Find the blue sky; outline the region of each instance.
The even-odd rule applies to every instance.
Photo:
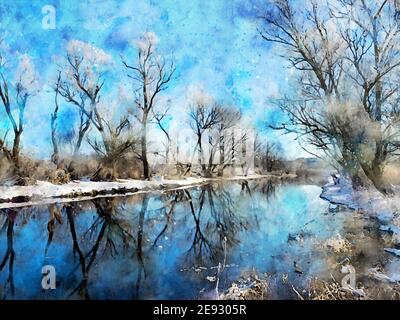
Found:
[[[23,152],[42,157],[48,157],[51,152],[50,135],[50,114],[53,107],[53,94],[49,86],[56,73],[54,59],[65,54],[65,48],[68,41],[75,39],[87,42],[102,49],[113,56],[116,68],[109,83],[124,81],[125,77],[119,55],[133,59],[134,55],[132,44],[146,31],[155,32],[159,39],[158,50],[161,54],[174,59],[177,69],[176,77],[167,94],[176,111],[185,104],[184,97],[189,85],[201,85],[208,92],[217,98],[236,105],[241,108],[245,116],[249,116],[257,128],[263,128],[268,123],[280,121],[281,116],[272,105],[269,100],[277,97],[289,88],[287,79],[290,72],[274,48],[260,38],[257,29],[259,23],[255,17],[264,2],[259,0],[205,1],[165,0],[161,1],[149,0],[90,0],[86,1],[68,0],[13,0],[0,3],[0,30],[8,46],[7,53],[11,61],[17,59],[20,54],[26,53],[30,55],[40,75],[41,91],[30,102],[27,108],[27,124],[23,139]],[[297,144],[275,132],[264,132],[271,139],[278,141],[289,158],[302,155]],[[51,4],[56,10],[56,30],[46,30],[42,28],[42,7]],[[60,113],[60,127],[67,135],[76,114],[72,108],[63,104]],[[8,125],[2,118],[2,128]]]

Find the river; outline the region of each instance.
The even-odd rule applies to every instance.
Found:
[[[339,278],[338,263],[347,257],[362,272],[387,258],[381,256],[382,241],[370,221],[349,210],[331,207],[329,203],[319,198],[321,191],[320,186],[258,180],[260,181],[214,183],[198,187],[162,193],[158,192],[125,197],[99,198],[87,201],[4,209],[0,210],[0,298],[5,299],[185,299],[212,298],[218,281],[218,292],[223,292],[235,281],[249,273],[268,276],[271,284],[272,299],[296,299],[292,286],[304,292],[313,277],[329,278],[333,274]],[[47,265],[55,268],[56,290],[42,290],[42,268]],[[355,249],[348,253],[345,246],[336,248],[329,239],[341,239],[347,237]]]

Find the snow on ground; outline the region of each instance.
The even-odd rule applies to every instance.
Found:
[[[17,207],[36,204],[45,204],[55,202],[60,202],[90,199],[95,197],[115,195],[129,195],[140,192],[146,192],[168,190],[195,186],[214,181],[220,181],[222,178],[195,178],[189,177],[177,180],[168,180],[160,177],[156,177],[149,181],[128,179],[130,180],[118,180],[114,182],[73,181],[66,184],[57,185],[49,182],[37,181],[35,185],[27,186],[0,186],[0,208]],[[264,178],[269,176],[255,175],[249,175],[247,176],[240,176],[228,178],[222,180],[246,180]]]
[[[349,181],[342,181],[345,179],[340,179],[340,184],[329,183],[323,187],[323,191],[320,196],[335,205],[342,205],[348,208],[358,211],[366,216],[377,220],[380,226],[379,229],[387,234],[391,240],[386,242],[388,247],[382,249],[386,252],[396,257],[400,257],[400,252],[399,248],[400,244],[400,190],[394,190],[396,195],[388,197],[382,194],[375,189],[353,190]],[[369,276],[380,281],[392,283],[396,283],[400,279],[399,268],[399,259],[389,259],[389,263],[385,268],[388,275],[381,273],[374,269],[369,269]]]
[[[342,179],[339,184],[329,183],[324,186],[321,194],[321,198],[327,200],[333,204],[346,206],[351,209],[360,211],[372,218],[377,219],[381,224],[380,230],[395,234],[399,236],[399,243],[400,241],[400,193],[396,191],[394,196],[386,196],[374,189],[353,190],[349,181]]]

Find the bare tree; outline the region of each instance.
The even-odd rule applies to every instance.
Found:
[[[244,143],[247,141],[247,130],[243,130],[240,126],[241,114],[234,106],[225,106],[221,104],[218,108],[220,116],[219,122],[215,124],[211,130],[207,130],[208,146],[208,163],[206,167],[207,176],[217,173],[218,176],[223,176],[225,167],[231,166],[233,170],[237,163],[239,151],[245,147]]]
[[[215,130],[217,134],[218,145],[219,151],[219,160],[218,175],[223,177],[224,170],[226,166],[230,164],[234,158],[234,151],[238,146],[244,142],[246,138],[246,134],[241,134],[243,133],[236,134],[235,129],[238,128],[238,125],[241,119],[241,115],[240,110],[238,110],[233,106],[222,106],[220,112],[220,122],[217,126],[217,130]],[[228,145],[231,148],[227,148]]]
[[[354,24],[358,27],[353,30],[342,30],[341,35],[347,47],[346,58],[349,68],[344,69],[347,75],[359,94],[359,101],[366,116],[368,128],[364,129],[365,139],[355,147],[357,157],[364,172],[372,181],[377,188],[385,192],[391,192],[383,179],[384,166],[393,155],[397,156],[400,147],[398,126],[399,122],[399,113],[398,106],[400,86],[398,80],[398,73],[400,69],[399,45],[400,35],[399,22],[396,18],[396,7],[391,0],[371,1],[348,1],[340,0],[341,7],[332,9],[332,15],[336,20]],[[367,144],[368,152],[363,151]]]
[[[6,79],[7,77],[3,71],[0,71],[0,97],[6,112],[8,119],[11,124],[14,133],[13,144],[11,154],[11,158],[18,169],[19,165],[20,144],[25,122],[25,110],[29,99],[37,90],[36,74],[32,63],[28,55],[23,55],[20,62],[15,75],[15,82],[13,83],[9,80]],[[0,56],[0,63],[3,67],[5,64],[3,58]],[[5,147],[3,141],[2,148]],[[15,115],[16,112],[17,118]]]
[[[74,152],[76,154],[79,150],[84,137],[88,132],[92,124],[96,130],[93,137],[88,137],[87,141],[92,148],[101,158],[102,164],[94,175],[95,179],[103,166],[107,167],[111,167],[112,173],[110,179],[117,179],[117,163],[125,156],[128,151],[136,143],[130,132],[130,123],[128,114],[124,114],[114,102],[110,102],[106,105],[101,103],[100,98],[100,94],[105,82],[103,76],[110,61],[111,57],[101,50],[81,41],[72,40],[68,45],[67,64],[67,68],[63,80],[59,83],[57,92],[68,102],[76,106],[79,111],[79,119],[78,136]],[[117,121],[114,118],[113,112],[118,111],[121,115]],[[100,141],[95,135],[100,135]]]
[[[273,142],[267,141],[259,146],[258,150],[256,152],[259,159],[259,164],[263,170],[267,172],[271,172],[277,169],[281,169],[283,167],[282,164],[282,159],[279,155],[277,144]]]
[[[73,104],[78,108],[79,118],[78,131],[77,138],[74,145],[74,155],[78,154],[85,136],[90,127],[93,111],[87,109],[86,103],[87,99],[85,93],[74,90],[70,83],[66,81],[62,81],[57,87],[57,94],[61,95],[66,101]]]
[[[361,177],[364,172],[378,189],[384,192],[389,191],[382,178],[385,163],[398,152],[398,109],[396,103],[398,92],[398,82],[396,76],[400,62],[398,43],[400,35],[392,1],[386,0],[377,1],[361,0],[339,0],[332,4],[323,4],[313,1],[298,9],[288,0],[276,0],[266,13],[261,17],[266,27],[260,32],[264,39],[282,46],[289,62],[298,72],[298,81],[300,96],[282,99],[278,104],[288,117],[288,121],[274,128],[296,133],[300,139],[322,151],[350,175],[355,186],[362,184]],[[307,147],[302,147],[317,155]]]
[[[138,43],[138,54],[136,62],[133,66],[122,60],[123,64],[127,70],[129,78],[132,79],[135,97],[134,101],[136,112],[135,116],[141,126],[141,153],[139,157],[143,164],[143,174],[145,179],[149,179],[150,175],[149,164],[147,154],[148,141],[147,140],[147,128],[152,116],[152,111],[157,103],[157,98],[161,92],[168,88],[168,84],[171,80],[175,70],[173,62],[168,63],[156,54],[155,49],[157,40],[154,33],[147,32]]]
[[[88,138],[88,142],[89,144],[102,160],[103,167],[111,167],[112,173],[112,179],[114,180],[118,177],[117,166],[118,162],[123,158],[124,158],[128,151],[132,149],[137,143],[136,139],[134,138],[132,134],[129,120],[127,115],[123,115],[115,125],[111,119],[102,118],[105,128],[100,143],[96,138],[92,139]]]
[[[52,162],[57,165],[58,165],[59,159],[59,152],[57,134],[57,122],[59,107],[58,98],[59,90],[61,79],[61,72],[59,72],[56,83],[55,90],[54,88],[55,94],[55,108],[52,114],[51,115],[51,137],[53,148],[53,153],[51,157]]]
[[[155,111],[153,110],[152,114],[154,121],[157,125],[158,127],[163,133],[166,139],[165,150],[165,163],[168,164],[169,162],[169,155],[171,147],[171,137],[169,132],[165,124],[165,121],[169,114],[170,109],[168,106],[159,111]]]
[[[204,101],[201,99],[193,102],[190,108],[189,115],[189,124],[191,128],[195,134],[197,139],[195,148],[198,152],[198,163],[201,167],[202,173],[205,174],[207,173],[204,155],[203,136],[206,130],[210,130],[216,127],[221,121],[221,109],[219,105],[215,102],[211,101]]]
[[[196,96],[190,107],[189,116],[189,124],[196,136],[196,145],[195,149],[198,153],[198,162],[204,175],[210,176],[217,172],[218,176],[222,176],[224,170],[228,165],[232,165],[240,145],[242,145],[246,138],[246,134],[239,126],[241,115],[240,111],[233,106],[225,105],[214,101],[202,93],[200,96]],[[205,151],[208,151],[208,159],[205,159]],[[206,145],[202,145],[207,141]]]
[[[67,62],[64,77],[57,87],[58,93],[68,102],[76,106],[79,111],[79,117],[78,136],[74,150],[74,154],[78,153],[85,135],[89,129],[91,122],[106,141],[106,136],[104,120],[98,110],[98,104],[100,101],[100,93],[104,85],[103,75],[110,61],[110,56],[100,49],[80,41],[73,40],[68,43],[66,60]]]

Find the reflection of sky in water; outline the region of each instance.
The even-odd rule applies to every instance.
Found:
[[[49,210],[47,206],[22,209],[15,219],[13,244],[15,255],[13,270],[15,293],[11,296],[10,283],[5,284],[9,275],[9,260],[0,273],[0,293],[7,298],[64,298],[73,293],[83,279],[79,251],[85,260],[84,265],[88,274],[87,295],[92,299],[135,298],[195,298],[202,289],[211,290],[215,284],[207,281],[206,276],[215,276],[217,263],[223,261],[224,235],[227,240],[227,263],[236,265],[226,268],[221,280],[221,287],[226,286],[239,277],[241,272],[255,268],[258,272],[281,273],[287,272],[294,275],[293,261],[298,261],[305,274],[318,272],[324,264],[323,257],[317,258],[319,254],[314,251],[313,246],[315,237],[323,239],[334,235],[340,227],[338,218],[334,224],[330,214],[326,215],[328,204],[319,198],[320,188],[313,186],[284,185],[275,187],[271,184],[250,182],[251,194],[238,183],[223,187],[216,185],[212,188],[194,189],[166,195],[148,195],[148,203],[140,196],[96,200],[97,208],[92,202],[76,203],[68,210],[62,209],[62,224],[55,223],[54,235],[46,257],[45,252],[48,235]],[[41,267],[46,264],[54,265],[57,271],[57,290],[45,292],[41,290]],[[7,216],[12,220],[12,212],[5,210],[0,219],[0,228],[5,223],[0,235],[0,260],[7,250]],[[74,252],[70,220],[73,221],[79,250]],[[69,298],[85,297],[84,285]],[[303,241],[288,241],[289,236],[301,235]],[[101,240],[96,248],[96,241],[102,233]],[[189,196],[192,200],[194,210],[192,213]],[[200,267],[209,268],[195,272]],[[142,220],[143,232],[139,232]]]

